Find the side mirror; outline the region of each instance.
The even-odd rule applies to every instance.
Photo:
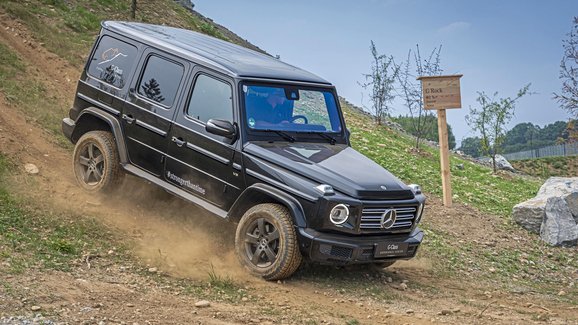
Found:
[[[211,119],[206,122],[205,130],[210,133],[225,137],[231,139],[236,138],[236,129],[234,125],[229,121],[218,119]]]

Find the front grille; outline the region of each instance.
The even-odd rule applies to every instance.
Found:
[[[392,233],[401,232],[409,232],[413,226],[417,208],[416,206],[407,206],[405,207],[367,207],[363,208],[360,224],[360,231],[383,232],[388,232]],[[381,228],[381,219],[383,214],[390,209],[395,209],[397,216],[396,221],[392,227],[388,229]]]
[[[353,249],[344,247],[336,246],[332,246],[330,254],[333,256],[335,256],[343,258],[350,258],[352,254],[352,250]]]
[[[319,246],[319,250],[322,254],[334,256],[346,259],[351,258],[353,250],[352,248],[343,247],[339,246],[335,246],[326,244],[322,244]]]

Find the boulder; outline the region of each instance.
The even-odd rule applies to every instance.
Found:
[[[540,235],[543,240],[552,245],[557,246],[576,246],[578,239],[578,226],[565,200],[559,197],[551,197],[547,199],[544,219],[541,226]]]
[[[516,171],[506,158],[500,155],[496,155],[495,160],[496,158],[496,168],[499,170],[507,170],[512,172],[516,172]],[[480,157],[476,159],[479,163],[488,166],[493,167],[492,161],[492,157]]]
[[[523,228],[535,234],[539,234],[542,222],[544,218],[546,200],[541,198],[534,198],[527,201],[518,204],[514,206],[512,216],[513,220],[519,225]]]
[[[496,155],[496,165],[498,169],[512,171],[510,172],[514,172],[516,171],[506,158],[500,155]]]
[[[569,208],[571,213],[573,216],[576,223],[578,224],[578,191],[574,192],[573,192],[564,198]]]
[[[573,238],[576,231],[578,220],[578,177],[571,178],[551,177],[543,184],[535,197],[529,200],[516,205],[513,209],[513,220],[522,227],[533,233],[539,233],[544,240],[553,245],[575,245],[577,238]]]

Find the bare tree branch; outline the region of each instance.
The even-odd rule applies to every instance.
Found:
[[[406,60],[397,65],[399,72],[397,78],[401,91],[401,95],[412,119],[412,126],[413,130],[407,130],[416,136],[416,141],[415,148],[419,149],[420,143],[424,136],[430,131],[432,126],[425,117],[434,114],[424,109],[420,82],[415,79],[420,76],[429,76],[440,75],[443,71],[441,68],[441,45],[433,49],[427,58],[422,58],[419,46],[417,43],[415,51],[409,50]],[[415,74],[411,73],[415,70]]]
[[[573,25],[566,40],[563,40],[564,55],[560,64],[560,73],[559,77],[563,82],[561,92],[560,94],[554,93],[554,99],[556,99],[563,109],[564,109],[574,118],[578,118],[578,17],[574,17]]]
[[[370,49],[372,54],[373,60],[371,67],[371,73],[362,75],[365,77],[365,83],[359,83],[365,90],[370,89],[369,98],[372,104],[370,111],[375,117],[376,123],[381,124],[384,118],[390,114],[391,107],[390,104],[395,99],[394,88],[395,80],[399,72],[399,68],[394,63],[393,56],[380,55],[377,50],[373,41],[371,41]]]

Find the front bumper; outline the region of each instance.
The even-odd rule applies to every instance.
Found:
[[[69,118],[64,118],[61,125],[63,133],[68,139],[72,141],[72,134],[74,130],[75,124],[74,120],[73,120]]]
[[[322,233],[309,228],[298,228],[298,233],[301,251],[306,256],[312,261],[324,264],[352,264],[371,263],[404,259],[409,259],[415,256],[417,250],[423,239],[423,233],[417,226],[411,233],[400,235],[360,236],[351,236],[335,234]],[[379,252],[381,247],[386,247],[389,245],[396,245],[407,248],[401,252],[382,257]]]

